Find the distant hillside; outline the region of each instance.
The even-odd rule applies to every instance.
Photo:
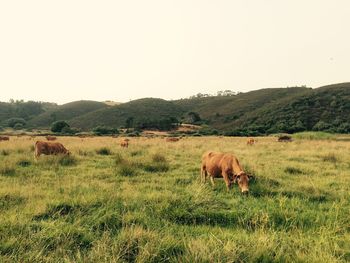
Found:
[[[238,120],[247,114],[270,103],[283,100],[290,100],[296,96],[303,96],[311,91],[311,88],[297,87],[294,88],[279,88],[263,89],[240,94],[233,96],[219,96],[200,98],[178,100],[178,101],[173,102],[189,112],[196,112],[211,126],[220,130],[226,130],[231,129],[238,124],[241,125]]]
[[[108,126],[118,128],[126,125],[127,120],[129,120],[131,126],[135,126],[141,123],[150,122],[173,117],[177,118],[181,117],[184,112],[180,107],[171,102],[162,99],[148,98],[136,100],[111,107],[102,109],[74,118],[69,122],[71,126],[80,128],[85,130],[93,128],[97,126]]]
[[[2,125],[6,126],[7,121],[12,118],[19,118],[23,119],[27,121],[35,116],[40,114],[46,111],[46,110],[55,108],[58,105],[51,103],[41,102],[27,101],[29,102],[19,101],[12,101],[10,102],[0,102],[0,125]]]
[[[204,121],[210,126],[221,131],[226,131],[226,134],[239,135],[253,135],[282,132],[288,132],[290,133],[307,130],[320,130],[332,132],[346,133],[350,131],[350,83],[339,83],[341,84],[330,85],[315,89],[302,87],[278,89],[264,89],[240,94],[235,96],[223,97],[212,97],[189,99],[176,101],[176,103],[184,108],[188,111],[196,111]]]
[[[46,128],[50,126],[54,121],[59,120],[64,120],[68,121],[78,116],[81,116],[87,113],[95,111],[100,109],[104,109],[109,107],[107,104],[99,102],[93,101],[76,101],[74,102],[68,103],[47,111],[33,118],[28,122],[28,126],[42,128]]]
[[[242,129],[260,131],[268,131],[269,133],[280,132],[296,132],[306,130],[317,130],[344,133],[350,132],[350,83],[343,83],[341,84],[331,85],[312,90],[297,96],[280,100],[267,104],[262,107],[250,112],[231,123]]]
[[[214,96],[168,101],[162,99],[148,98],[136,100],[126,103],[119,104],[89,101],[78,101],[59,106],[48,103],[24,102],[0,103],[0,125],[6,127],[9,118],[23,118],[18,128],[48,128],[55,120],[66,120],[72,127],[87,131],[100,126],[108,126],[112,128],[128,127],[143,129],[170,129],[173,123],[178,121],[186,123],[206,126],[204,134],[219,133],[230,135],[254,135],[286,132],[290,133],[307,130],[315,130],[342,133],[350,133],[350,83],[341,83],[313,89],[305,87],[279,88],[264,89],[238,94],[230,93],[226,96]]]

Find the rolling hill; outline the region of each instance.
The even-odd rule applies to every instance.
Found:
[[[65,104],[57,107],[53,109],[47,111],[29,120],[28,126],[38,128],[45,128],[50,127],[53,121],[62,120],[69,121],[74,118],[85,114],[91,112],[101,109],[104,109],[110,107],[106,104],[101,102],[91,101],[87,101],[81,100],[83,101],[77,101]]]
[[[16,104],[0,103],[0,120],[3,124],[6,119],[20,116],[24,116],[27,121],[26,127],[39,128],[48,128],[54,120],[66,120],[72,127],[87,131],[99,126],[108,126],[113,128],[128,127],[148,128],[153,126],[158,127],[159,122],[164,121],[168,122],[177,120],[191,123],[188,118],[189,114],[194,114],[199,117],[194,124],[204,124],[210,129],[215,129],[219,132],[229,135],[254,135],[281,132],[294,132],[308,130],[319,130],[333,132],[350,133],[350,83],[341,83],[313,89],[305,87],[277,88],[263,89],[230,96],[215,96],[167,101],[162,99],[150,98],[140,99],[121,104],[109,105],[105,103],[92,101],[76,101],[59,106],[50,104],[45,108],[45,104],[22,103]]]
[[[108,126],[117,128],[125,125],[128,118],[134,125],[147,120],[151,121],[156,120],[173,117],[178,118],[184,113],[183,109],[172,102],[161,99],[149,98],[145,98],[107,108],[105,108],[76,117],[69,122],[71,126],[81,128],[79,129],[88,130],[98,126]]]

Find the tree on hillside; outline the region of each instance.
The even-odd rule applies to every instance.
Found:
[[[26,121],[22,118],[11,118],[7,120],[6,123],[7,126],[13,128],[18,124],[22,125],[22,127],[26,125]]]
[[[125,126],[126,128],[130,128],[134,127],[134,118],[133,117],[129,117],[126,119]]]
[[[57,133],[61,133],[64,128],[67,127],[69,128],[70,127],[68,123],[66,121],[62,121],[62,120],[60,121],[56,121],[53,123],[52,123],[51,127],[51,131]]]
[[[192,123],[196,123],[200,121],[201,121],[201,119],[200,115],[196,112],[189,112],[188,115],[188,119],[189,121],[187,122],[194,124]]]

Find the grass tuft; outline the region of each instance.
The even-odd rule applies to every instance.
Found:
[[[59,164],[63,166],[72,166],[77,164],[77,160],[74,156],[70,155],[64,155],[63,157],[62,155],[60,159],[59,157]]]
[[[30,161],[27,159],[20,159],[17,163],[18,166],[24,167],[28,167],[32,164],[31,161]]]
[[[338,162],[338,159],[336,155],[332,153],[330,153],[324,156],[322,156],[322,161],[327,162],[329,162],[335,164]]]
[[[289,174],[294,175],[303,174],[304,172],[300,169],[293,167],[286,167],[284,170],[284,172]]]
[[[103,147],[97,150],[96,151],[97,154],[102,155],[111,155],[111,151],[110,149],[106,147]]]

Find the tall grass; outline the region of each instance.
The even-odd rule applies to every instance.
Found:
[[[179,144],[164,144],[162,139],[132,138],[132,150],[124,150],[111,138],[104,137],[90,138],[83,145],[80,138],[60,137],[60,141],[72,152],[72,156],[41,156],[38,160],[34,160],[31,148],[32,142],[24,136],[4,145],[2,150],[10,154],[0,154],[0,262],[209,262],[346,262],[350,260],[349,224],[350,196],[349,154],[350,146],[346,141],[304,139],[285,144],[277,143],[274,138],[260,138],[254,147],[247,147],[245,138],[222,138],[208,137],[188,138]],[[255,180],[250,180],[250,196],[242,196],[236,184],[228,193],[222,179],[215,179],[215,188],[208,181],[205,185],[198,181],[201,155],[208,150],[231,152],[235,154],[246,171],[255,176]],[[108,155],[96,153],[96,149],[108,149]]]

